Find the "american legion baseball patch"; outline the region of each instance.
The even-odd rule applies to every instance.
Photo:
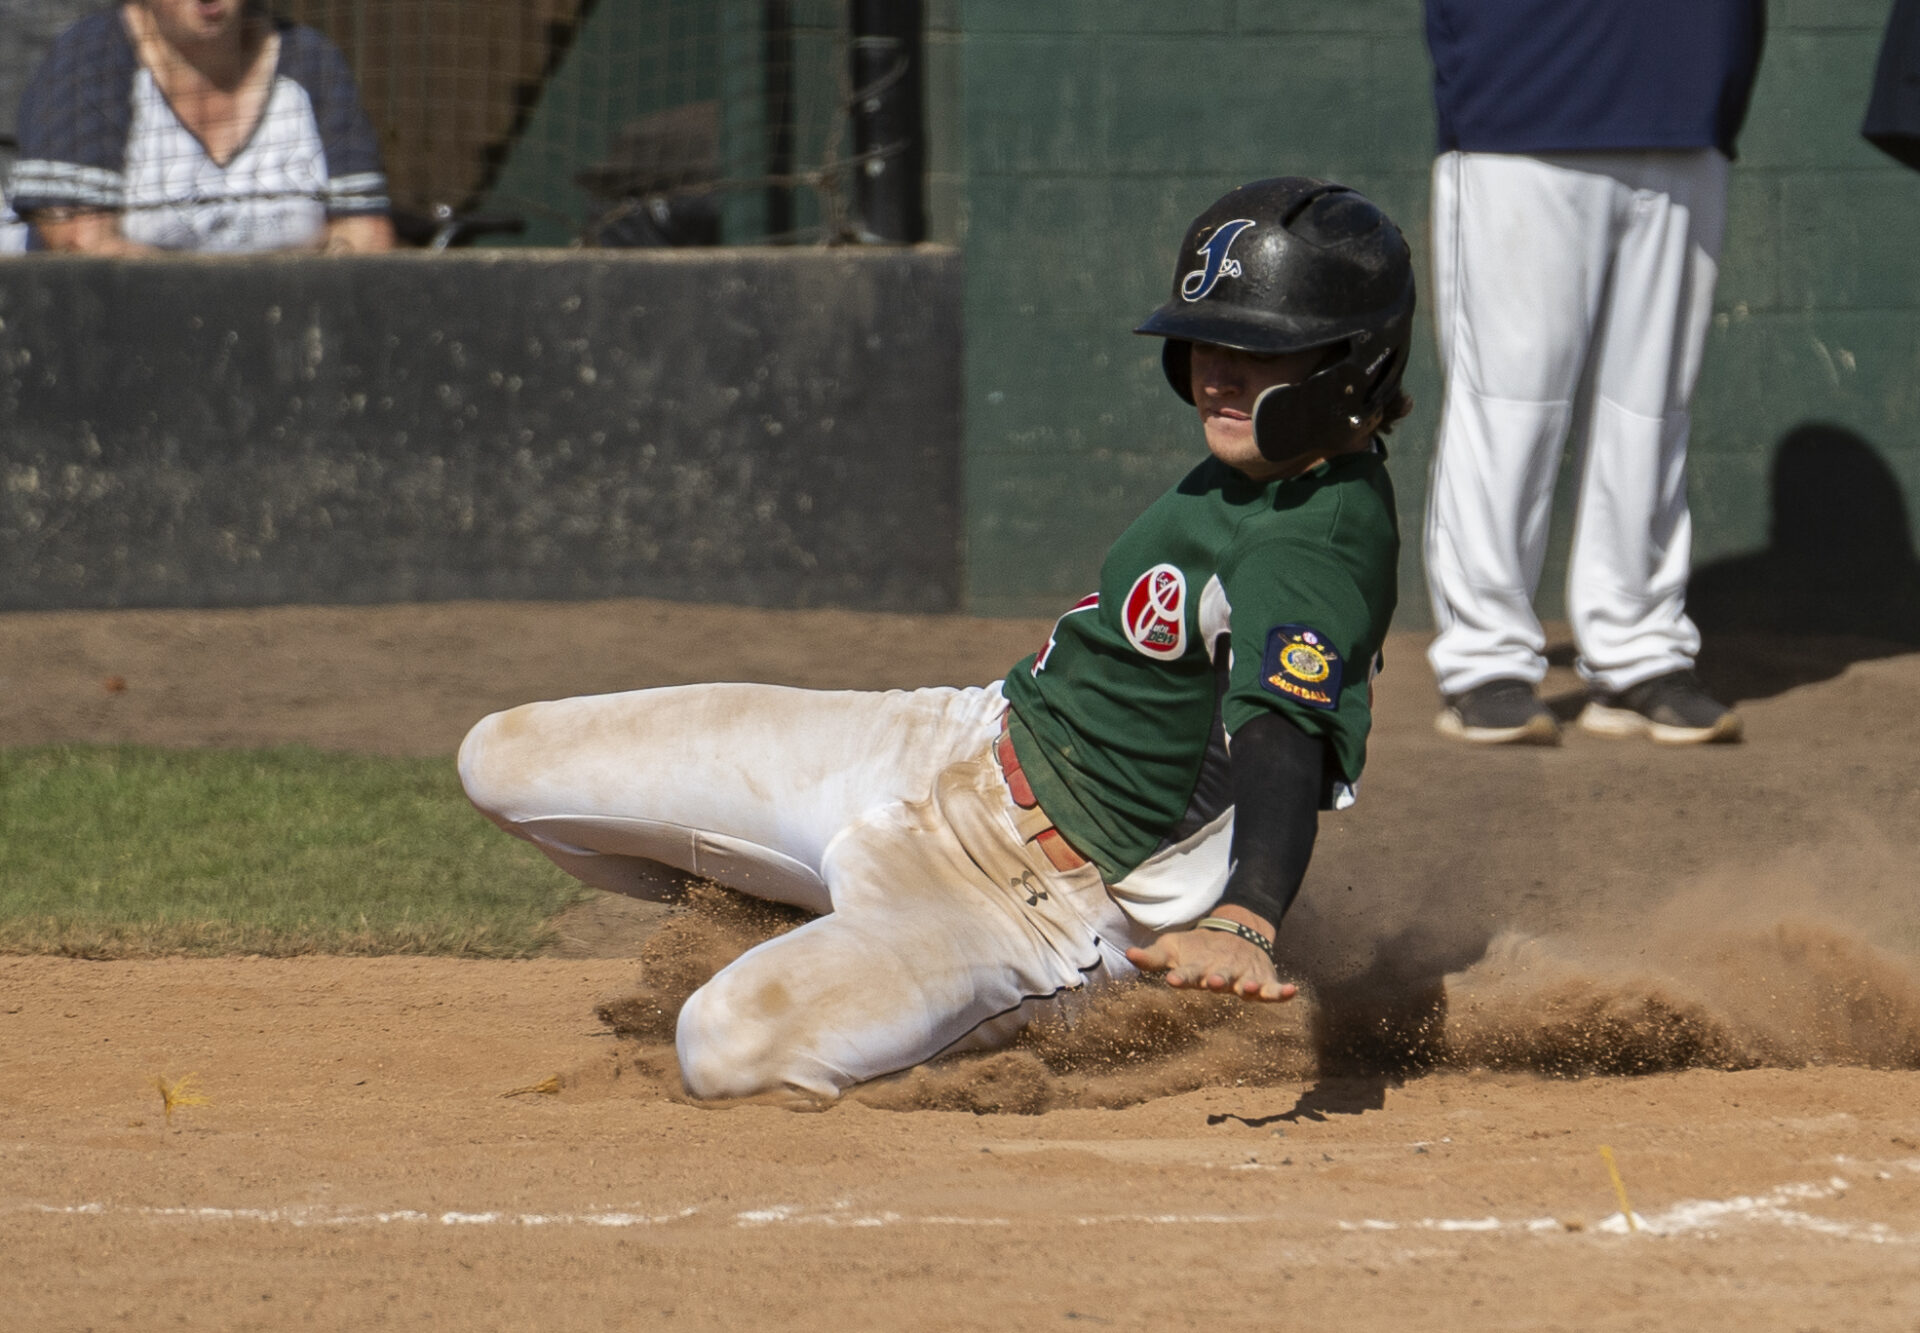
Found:
[[[1331,710],[1337,706],[1342,684],[1343,660],[1331,643],[1309,626],[1298,624],[1276,626],[1268,635],[1261,673],[1261,685],[1268,691],[1308,707]]]

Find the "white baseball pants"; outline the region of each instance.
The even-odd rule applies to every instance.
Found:
[[[1532,605],[1544,562],[1553,488],[1564,445],[1571,434],[1583,455],[1566,599],[1584,678],[1612,690],[1693,664],[1700,636],[1684,612],[1691,535],[1685,469],[1690,407],[1709,319],[1724,226],[1728,162],[1709,150],[1523,155],[1449,152],[1432,169],[1434,301],[1445,392],[1428,505],[1424,556],[1438,634],[1428,654],[1442,693],[1455,695],[1502,676],[1537,682],[1545,676],[1544,635]]]
[[[661,864],[712,878],[748,893],[826,914],[745,953],[688,1000],[678,1020],[677,1049],[687,1089],[701,1099],[785,1092],[813,1101],[950,1051],[985,1048],[1008,1041],[1043,1003],[1056,1003],[1095,980],[1134,973],[1123,951],[1152,937],[1111,898],[1093,865],[1062,873],[1015,830],[1015,809],[990,751],[1006,707],[998,687],[878,693],[808,691],[743,683],[653,689],[527,705],[487,717],[465,738],[458,761],[468,795],[483,812],[589,885],[654,897]]]

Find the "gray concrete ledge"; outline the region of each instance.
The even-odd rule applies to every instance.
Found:
[[[36,256],[0,263],[0,609],[640,596],[778,606],[838,605],[909,612],[953,609],[961,593],[960,256],[946,248],[906,250],[733,249],[680,253],[506,251],[343,259],[295,257],[122,261]]]

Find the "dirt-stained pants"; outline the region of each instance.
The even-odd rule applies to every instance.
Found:
[[[755,684],[682,686],[531,704],[484,718],[465,739],[458,763],[469,796],[484,813],[589,885],[652,897],[664,865],[825,915],[745,953],[687,1001],[678,1021],[677,1047],[684,1080],[695,1097],[720,1098],[786,1090],[816,1099],[950,1051],[988,1047],[1009,1040],[1038,1008],[1100,979],[1132,974],[1123,950],[1151,935],[1120,911],[1092,865],[1062,873],[1016,832],[1012,802],[990,751],[1005,706],[997,687],[877,693],[807,691]]]

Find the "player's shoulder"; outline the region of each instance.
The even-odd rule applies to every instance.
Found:
[[[1129,527],[1130,532],[1155,532],[1182,531],[1207,543],[1219,543],[1238,517],[1237,510],[1244,507],[1232,505],[1228,499],[1237,477],[1241,488],[1245,488],[1246,480],[1209,456],[1161,493],[1142,511]]]
[[[1216,494],[1222,490],[1239,475],[1210,454],[1198,462],[1176,483],[1170,488],[1167,494],[1195,498]]]
[[[1326,541],[1341,533],[1353,537],[1395,526],[1394,498],[1383,451],[1370,449],[1331,458],[1300,476],[1275,484],[1268,509],[1261,517],[1254,539],[1290,534],[1301,540]]]
[[[1377,443],[1373,447],[1337,461],[1339,494],[1343,513],[1352,520],[1371,524],[1383,522],[1397,529],[1397,503],[1384,446]]]
[[[1391,492],[1375,484],[1379,464],[1358,458],[1340,463],[1314,485],[1278,489],[1273,504],[1241,526],[1223,567],[1223,576],[1235,577],[1253,573],[1262,578],[1287,570],[1289,582],[1305,578],[1320,583],[1346,583],[1364,589],[1391,578],[1399,557],[1399,532]]]

